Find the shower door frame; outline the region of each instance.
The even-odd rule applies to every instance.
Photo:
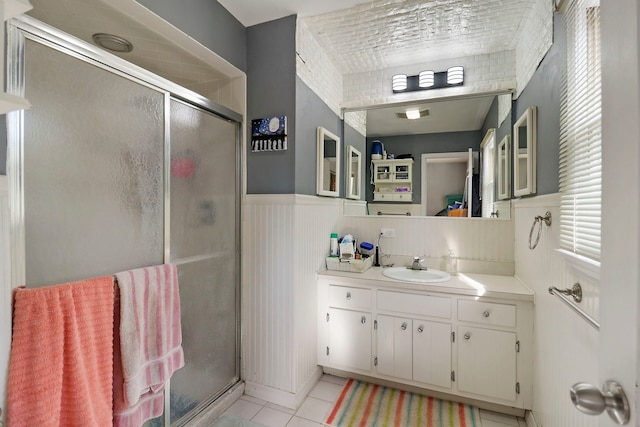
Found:
[[[229,384],[199,404],[186,416],[177,421],[176,425],[183,425],[203,411],[212,403],[241,380],[241,248],[242,152],[242,130],[243,116],[198,94],[59,30],[26,15],[7,21],[6,56],[6,93],[25,97],[25,43],[27,39],[39,43],[124,78],[164,94],[164,158],[163,162],[164,220],[164,263],[170,262],[170,148],[170,111],[171,99],[175,99],[234,124],[236,128],[235,207],[236,211],[235,250],[236,338],[236,357],[235,376]],[[24,285],[26,277],[24,190],[24,110],[7,113],[7,175],[9,183],[11,290]],[[165,393],[164,425],[170,427],[170,385]]]

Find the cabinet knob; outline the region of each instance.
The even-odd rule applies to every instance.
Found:
[[[486,318],[490,317],[490,312],[487,310],[485,310],[482,315],[482,316]]]
[[[366,324],[366,316],[362,316],[361,318],[361,322],[362,324]]]
[[[346,295],[346,299],[349,300],[351,299],[351,292],[347,292]]]
[[[407,329],[407,324],[405,321],[401,326],[401,328],[403,331]]]
[[[418,333],[422,333],[424,330],[424,329],[423,325],[420,325],[417,329]]]
[[[466,332],[468,333],[465,333],[464,338],[465,340],[469,340],[470,338],[470,333]]]

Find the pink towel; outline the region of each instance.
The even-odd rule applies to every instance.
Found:
[[[113,297],[113,276],[34,289],[18,288],[15,297],[13,334],[9,372],[7,421],[10,427],[27,426],[105,426],[110,424],[112,419]]]
[[[130,426],[141,425],[145,420],[162,415],[164,385],[174,371],[184,366],[184,358],[181,341],[180,303],[177,270],[176,265],[165,265],[143,268],[115,274],[119,290],[119,333],[114,345],[119,348],[120,360],[115,360],[114,387],[114,424],[120,426]]]

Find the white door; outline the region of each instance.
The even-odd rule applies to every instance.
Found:
[[[377,373],[412,380],[412,320],[410,319],[381,315],[377,318]]]
[[[366,371],[371,371],[372,350],[371,345],[372,341],[371,314],[369,313],[338,309],[330,309],[329,332],[329,359],[332,366],[356,369]]]
[[[415,319],[413,323],[413,377],[415,381],[447,388],[451,388],[451,324],[419,320]]]
[[[638,78],[638,66],[640,58],[639,43],[640,34],[639,29],[640,4],[635,0],[601,1],[602,55],[602,107],[603,173],[602,256],[600,302],[600,367],[598,388],[607,380],[615,380],[622,385],[631,406],[631,419],[628,425],[632,426],[640,424],[636,386],[638,378],[639,309],[640,263],[640,167],[640,90]],[[599,415],[599,425],[604,427],[617,425],[605,414]],[[617,205],[617,201],[625,201],[623,210]]]

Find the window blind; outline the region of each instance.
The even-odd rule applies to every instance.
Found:
[[[559,180],[561,196],[560,227],[560,247],[575,254],[600,262],[601,230],[601,83],[600,14],[599,0],[573,0],[565,12],[567,39],[567,69],[563,79],[561,99],[560,132],[560,171]]]

